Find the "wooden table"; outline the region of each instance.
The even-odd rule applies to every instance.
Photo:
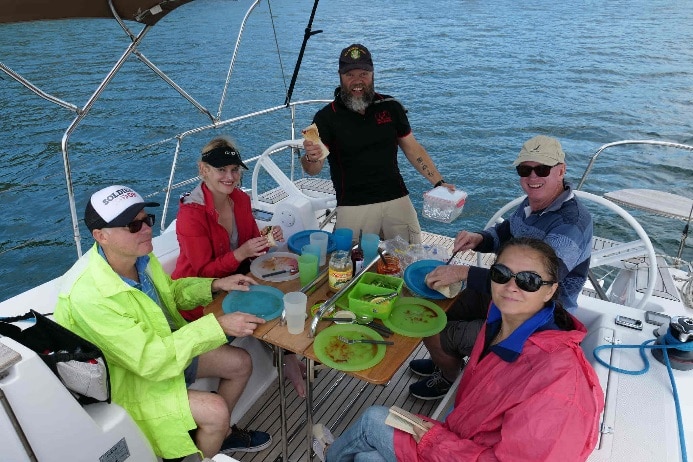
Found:
[[[279,359],[278,364],[282,364],[283,351],[287,350],[305,356],[308,361],[308,375],[306,379],[306,422],[308,455],[312,452],[312,383],[314,379],[314,364],[318,359],[313,348],[314,338],[309,337],[311,319],[309,311],[302,334],[289,334],[286,325],[282,325],[279,318],[258,326],[253,336],[272,345]],[[422,340],[419,336],[415,338],[394,334],[386,339],[393,341],[394,345],[387,345],[385,358],[378,364],[368,369],[346,373],[373,384],[384,385],[390,380]],[[278,367],[280,395],[280,409],[282,422],[283,460],[287,461],[286,421],[285,392],[282,367]],[[323,282],[308,296],[307,311],[315,304],[326,301],[334,294],[329,288],[326,276]],[[292,280],[278,283],[262,281],[258,282],[280,289],[284,293],[301,290],[299,278]],[[213,313],[217,316],[223,315],[222,302],[225,294],[219,294],[205,309],[205,313]],[[452,300],[434,300],[445,312],[452,303]],[[316,330],[316,335],[333,323],[328,321],[320,321]],[[414,296],[404,287],[400,296]],[[335,312],[341,308],[335,307]]]

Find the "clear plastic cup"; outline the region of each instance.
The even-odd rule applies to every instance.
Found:
[[[304,331],[306,318],[307,295],[301,292],[288,292],[283,297],[284,306],[286,317],[287,327],[290,334],[300,334]]]
[[[379,245],[380,240],[378,234],[363,233],[361,241],[361,246],[363,250],[364,256],[364,266],[370,263],[378,254],[377,252]]]
[[[310,234],[310,245],[316,245],[320,248],[319,265],[323,267],[326,263],[326,258],[328,242],[329,237],[327,233],[321,232],[315,232]]]

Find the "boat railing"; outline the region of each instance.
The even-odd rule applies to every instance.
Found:
[[[199,103],[193,97],[138,50],[139,46],[151,28],[156,22],[155,18],[150,21],[138,16],[134,19],[144,24],[138,34],[130,30],[122,18],[118,15],[113,3],[109,0],[108,5],[116,21],[131,41],[116,62],[101,81],[82,107],[65,101],[44,91],[30,81],[0,62],[0,70],[40,97],[54,104],[74,112],[76,115],[63,134],[61,147],[68,200],[72,224],[72,232],[78,258],[82,256],[81,239],[72,172],[69,154],[69,147],[71,135],[88,115],[95,103],[131,56],[135,57],[152,71],[211,121],[208,125],[193,128],[161,142],[176,140],[171,172],[167,186],[163,190],[166,196],[165,207],[170,204],[170,193],[178,187],[189,184],[197,179],[189,179],[174,186],[173,180],[182,142],[187,136],[207,130],[222,128],[245,119],[286,109],[291,110],[291,138],[295,138],[296,129],[295,118],[295,108],[299,105],[316,103],[323,100],[318,100],[289,103],[225,120],[220,120],[244,31],[247,22],[251,14],[259,4],[261,0],[256,0],[248,7],[239,28],[216,115]],[[161,221],[162,231],[167,224],[165,210]],[[150,12],[161,15],[162,11],[160,7]],[[141,13],[145,15],[150,14],[148,10]],[[257,157],[247,161],[256,161]],[[293,178],[293,171],[289,177]]]
[[[269,115],[282,111],[289,111],[289,131],[291,140],[295,140],[300,131],[297,127],[296,120],[296,108],[300,106],[313,105],[322,105],[327,103],[331,100],[314,99],[293,102],[288,105],[280,105],[259,110],[213,123],[200,126],[179,133],[172,137],[160,141],[161,144],[175,140],[175,146],[171,162],[171,167],[167,185],[161,189],[149,194],[147,198],[164,192],[165,196],[162,218],[160,222],[161,232],[165,230],[169,223],[167,212],[171,199],[171,193],[181,188],[199,181],[199,176],[176,182],[174,180],[183,143],[187,138],[207,131],[218,130],[250,119]],[[249,166],[259,161],[265,152],[256,156],[244,159],[244,163]],[[292,159],[290,170],[287,176],[293,182],[296,178],[296,168]],[[283,149],[291,148],[294,152],[298,146],[285,145],[277,147],[271,154],[278,152]]]
[[[622,141],[613,142],[602,145],[592,156],[577,186],[576,190],[581,190],[585,182],[587,177],[591,171],[595,162],[602,152],[611,147],[636,144],[660,146],[665,147],[671,147],[684,150],[693,151],[693,145],[689,145],[680,143],[656,140],[620,140]]]

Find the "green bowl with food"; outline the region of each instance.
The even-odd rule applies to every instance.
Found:
[[[402,283],[396,285],[388,286],[375,285],[371,283],[366,283],[362,278],[348,294],[349,310],[358,315],[369,316],[380,319],[385,319],[389,316],[395,301],[400,294]],[[394,280],[400,278],[390,278]]]

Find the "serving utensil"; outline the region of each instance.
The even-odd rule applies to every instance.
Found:
[[[370,344],[375,344],[394,345],[394,342],[390,341],[381,340],[367,339],[349,339],[345,337],[341,336],[337,336],[338,340],[344,343],[349,344],[363,343]]]
[[[382,251],[379,247],[377,250],[377,251],[382,261],[386,266],[388,262],[385,257],[383,250]]]
[[[342,316],[328,317],[322,317],[320,321],[329,321],[337,323],[365,325],[377,331],[384,337],[388,337],[394,333],[392,330],[385,326],[377,323],[369,316],[362,316],[356,315],[354,318]]]
[[[352,318],[348,317],[322,317],[321,320],[324,321],[340,322],[347,323],[352,323],[356,321]]]
[[[450,263],[460,251],[459,250],[455,252],[454,252],[450,258],[449,258],[445,264],[447,265],[450,264]]]
[[[371,302],[376,304],[380,304],[390,300],[398,295],[398,292],[391,292],[393,293],[381,295],[377,294],[367,294],[360,298],[362,300],[367,302]],[[377,303],[372,301],[378,299]]]

